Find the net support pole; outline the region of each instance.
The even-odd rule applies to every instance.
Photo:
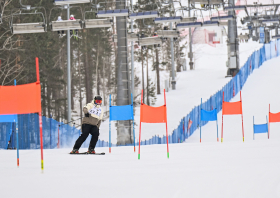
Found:
[[[243,109],[242,111],[242,115],[241,113],[242,119],[242,129],[243,143],[244,141],[244,130],[243,117]],[[240,90],[240,95],[241,107],[242,109],[242,101],[241,92]]]
[[[58,123],[58,139],[57,148],[61,148],[60,147],[59,143],[60,144],[59,140],[60,141],[59,135],[59,131],[60,125]]]
[[[17,167],[19,167],[19,144],[18,129],[18,117],[17,115],[16,120],[13,121],[16,123],[16,133],[17,147]],[[16,86],[16,80],[14,80],[14,86]]]
[[[166,134],[167,148],[167,157],[169,160],[169,150],[168,137],[168,133],[167,118],[166,103],[166,97],[165,88],[164,91],[164,103],[165,107],[166,121]]]
[[[215,96],[216,112],[217,114],[216,127],[217,125],[217,142],[219,142],[218,129],[218,112],[217,101],[217,97]]]
[[[202,104],[202,97],[201,99],[200,112],[200,118],[199,122],[200,128],[200,144],[201,142],[201,118]]]
[[[253,118],[253,140],[255,140],[255,134],[254,136],[255,132],[254,128],[255,130],[254,125],[254,115]]]
[[[111,95],[110,93],[109,100],[109,153],[111,153],[111,110],[110,112],[111,108]]]
[[[221,144],[223,141],[223,112],[222,114],[222,124],[221,137]],[[224,91],[223,93],[223,98],[222,105],[223,107],[224,99]]]

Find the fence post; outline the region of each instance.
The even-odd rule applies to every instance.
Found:
[[[51,131],[52,125],[51,126],[52,120],[52,115],[50,113],[50,150],[52,148],[51,145],[52,145],[51,142],[52,144],[51,139],[51,135],[52,129]]]

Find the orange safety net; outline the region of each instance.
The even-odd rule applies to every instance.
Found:
[[[280,122],[280,112],[278,113],[273,113],[269,112],[269,121],[270,123],[275,122]]]
[[[0,115],[7,114],[23,114],[36,113],[41,112],[41,87],[39,82],[28,84],[23,85],[11,86],[0,86]]]
[[[167,123],[167,118],[166,111],[167,113],[166,107],[165,105],[158,107],[152,107],[142,103],[140,109],[140,122],[149,123]]]
[[[237,101],[239,102],[223,102],[222,109],[222,114],[225,115],[233,115],[242,114],[242,101]]]

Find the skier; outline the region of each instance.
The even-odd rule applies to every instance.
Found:
[[[78,36],[78,30],[76,29],[74,34],[74,38],[76,38],[77,40]],[[76,18],[75,20],[74,15],[70,15],[70,20],[72,20],[76,21]],[[73,33],[73,30],[70,30],[70,34],[72,37]]]
[[[62,31],[58,31],[59,36],[60,38],[66,35],[63,30]],[[62,16],[58,16],[57,22],[58,21],[63,21],[61,17]]]
[[[85,116],[82,121],[82,132],[81,136],[77,139],[72,151],[71,150],[70,154],[75,154],[79,153],[79,150],[84,141],[85,141],[90,133],[92,136],[88,150],[88,153],[95,154],[95,147],[98,140],[99,134],[99,130],[103,116],[103,109],[100,107],[102,103],[102,97],[97,95],[92,102],[87,104],[83,109]]]

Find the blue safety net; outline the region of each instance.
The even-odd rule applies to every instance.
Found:
[[[254,124],[254,133],[267,133],[268,131],[268,125],[266,124]]]
[[[116,120],[114,121],[128,120],[132,120],[134,119],[133,112],[133,106],[131,105],[126,105],[124,106],[111,106],[110,109],[110,120],[112,121]]]
[[[201,109],[201,121],[216,121],[217,119],[217,110],[215,109],[211,111],[208,111]]]
[[[6,122],[16,122],[17,120],[17,115],[0,115],[0,122],[3,122],[1,123]]]

